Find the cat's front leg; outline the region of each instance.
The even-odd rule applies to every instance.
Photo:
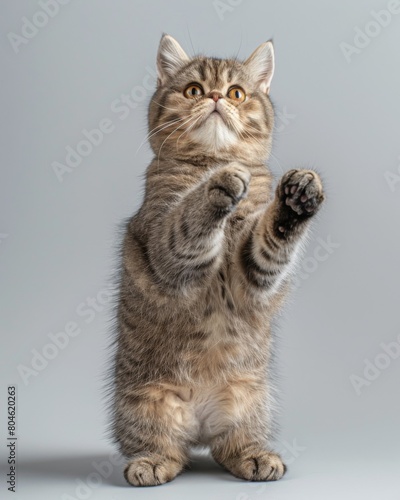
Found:
[[[231,213],[242,199],[246,196],[251,175],[247,168],[238,163],[232,163],[215,171],[207,183],[207,197],[214,213],[214,217],[223,216]]]
[[[253,222],[253,224],[245,235],[239,250],[238,255],[242,270],[246,277],[248,282],[253,288],[265,291],[273,291],[286,275],[295,256],[298,245],[305,235],[309,223],[320,207],[324,199],[323,189],[321,180],[316,172],[309,170],[291,170],[284,175],[277,187],[274,200],[267,208],[264,214]]]
[[[162,286],[178,291],[186,290],[192,286],[202,285],[203,281],[218,265],[224,243],[224,229],[227,218],[235,209],[241,200],[246,195],[250,178],[250,172],[243,166],[237,163],[233,163],[218,168],[205,180],[196,187],[190,190],[173,209],[160,218],[158,225],[152,229],[149,245],[149,254],[152,266]]]

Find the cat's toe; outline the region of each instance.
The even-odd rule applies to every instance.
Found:
[[[281,199],[283,204],[291,209],[296,214],[300,216],[311,216],[317,211],[324,198],[323,190],[321,181],[318,175],[314,172],[310,170],[292,170],[283,177],[281,184]]]
[[[239,478],[251,481],[274,481],[282,478],[286,471],[286,467],[279,455],[275,453],[262,450],[245,457],[236,457],[235,459],[231,459],[227,465],[228,470],[234,475]]]
[[[163,484],[170,481],[175,478],[182,468],[176,461],[164,459],[158,456],[147,456],[145,457],[137,457],[128,463],[124,471],[124,477],[128,483],[134,486],[154,486]]]
[[[286,471],[286,467],[278,454],[266,452],[257,456],[253,459],[257,467],[253,471],[253,476],[252,480],[257,481],[273,481],[278,480],[282,478]]]
[[[208,189],[208,195],[211,202],[215,207],[231,210],[246,196],[251,176],[247,168],[244,167],[239,164],[234,163],[219,170],[210,178]]]

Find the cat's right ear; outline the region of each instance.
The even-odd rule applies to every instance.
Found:
[[[158,85],[162,85],[170,78],[185,64],[189,61],[189,57],[175,39],[169,35],[163,33],[159,46],[157,57]]]

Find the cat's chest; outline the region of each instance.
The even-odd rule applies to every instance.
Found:
[[[226,367],[231,364],[236,364],[246,354],[245,341],[249,334],[248,328],[244,326],[240,318],[230,309],[225,300],[221,300],[221,296],[214,298],[213,308],[211,313],[205,315],[201,323],[200,328],[203,333],[202,341],[199,347],[199,361],[205,365],[203,366],[215,369]]]
[[[238,296],[232,288],[232,284],[229,276],[231,271],[226,267],[218,272],[214,280],[202,300],[200,300],[198,306],[200,309],[200,328],[204,335],[204,343],[203,347],[211,348],[218,345],[239,345],[248,342],[249,338],[253,337],[259,323],[254,321],[253,326],[249,320],[249,315],[250,311],[246,309]],[[250,315],[254,320],[261,314],[253,308]]]
[[[193,363],[191,368],[195,378],[215,380],[222,374],[226,375],[235,366],[236,366],[244,354],[242,343],[231,323],[223,314],[214,313],[206,320],[202,322],[201,329],[204,335],[197,351],[192,359]]]
[[[203,320],[202,327],[205,333],[205,344],[209,347],[221,342],[233,342],[236,338],[236,333],[232,319],[226,313],[223,306],[217,309],[209,316]]]

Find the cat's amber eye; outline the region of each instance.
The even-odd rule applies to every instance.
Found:
[[[246,95],[244,91],[241,87],[235,86],[229,89],[227,96],[231,99],[239,103],[243,102],[246,98]]]
[[[204,92],[201,86],[197,84],[191,84],[186,87],[186,88],[184,92],[185,97],[188,98],[195,98],[204,95]]]

